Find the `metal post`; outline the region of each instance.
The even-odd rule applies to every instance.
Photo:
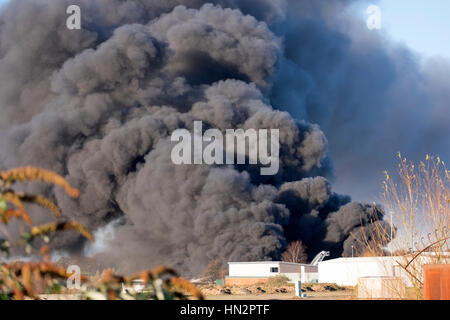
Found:
[[[297,281],[299,280],[295,281],[295,296],[301,297],[302,296],[301,289],[301,281]]]

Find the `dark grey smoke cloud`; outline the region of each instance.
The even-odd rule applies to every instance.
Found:
[[[336,174],[335,188],[340,192],[349,193],[356,199],[376,200],[379,194],[383,170],[396,170],[395,155],[400,151],[412,161],[423,160],[426,154],[440,155],[444,159],[450,158],[450,111],[448,95],[450,87],[450,61],[443,58],[434,58],[422,61],[420,56],[402,45],[388,41],[382,32],[368,30],[364,21],[353,19],[343,13],[342,7],[356,1],[328,1],[299,1],[291,0],[285,21],[276,26],[277,33],[284,36],[285,50],[272,93],[271,100],[273,106],[290,112],[293,117],[319,124],[329,141],[330,153],[334,162]]]
[[[377,178],[398,149],[418,153],[444,147],[448,140],[447,101],[449,72],[445,70],[446,61],[431,61],[422,71],[408,50],[393,46],[386,48],[381,38],[353,19],[339,14],[351,1],[239,1],[235,0],[207,1],[80,0],[76,1],[14,0],[0,15],[0,168],[33,165],[55,170],[64,175],[82,191],[81,199],[73,201],[56,189],[56,199],[64,214],[96,230],[112,223],[117,224],[114,235],[98,258],[125,271],[134,271],[161,263],[170,264],[186,274],[198,274],[211,259],[234,260],[278,259],[289,241],[300,239],[307,245],[310,259],[320,250],[327,249],[335,256],[351,254],[351,245],[360,246],[361,231],[387,225],[381,221],[384,213],[379,207],[351,202],[350,197],[334,193],[327,179],[336,175],[341,189],[350,189],[341,179],[364,191],[361,185],[377,186]],[[280,172],[274,177],[260,177],[258,168],[247,166],[174,166],[170,159],[172,131],[179,128],[192,129],[194,120],[202,120],[207,128],[280,128]],[[65,29],[66,6],[74,3],[81,5],[83,30],[77,31]],[[65,234],[52,240],[54,246],[82,255],[84,244],[75,235]],[[35,221],[44,221],[46,216],[35,211]],[[334,173],[329,151],[338,170]]]

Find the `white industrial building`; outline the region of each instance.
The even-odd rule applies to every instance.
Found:
[[[249,284],[264,281],[271,277],[283,275],[290,279],[291,283],[299,280],[303,282],[309,282],[318,281],[318,267],[307,264],[293,263],[278,261],[259,261],[257,262],[229,262],[229,274],[226,280],[226,284]]]
[[[319,280],[320,283],[334,283],[345,286],[355,286],[358,282],[358,278],[369,277],[400,277],[404,279],[406,286],[412,286],[411,278],[399,263],[405,265],[413,258],[413,254],[406,256],[391,256],[369,257],[340,258],[327,260],[319,262],[318,266]],[[433,253],[424,253],[416,258],[410,268],[420,269],[424,264],[435,263],[432,257]],[[450,262],[450,257],[445,254],[440,254],[447,258],[447,263]]]
[[[345,258],[340,258],[323,261],[319,263],[318,270],[320,283],[334,283],[345,286],[354,286],[358,283],[358,278],[365,277],[401,276],[403,273],[395,258],[396,257],[367,257]]]
[[[412,286],[411,278],[400,264],[406,265],[415,257],[414,253],[404,256],[356,257],[352,258],[339,258],[322,261],[329,253],[325,251],[321,251],[313,260],[310,264],[293,263],[280,261],[235,262],[228,262],[229,274],[226,280],[226,285],[248,285],[260,282],[265,282],[271,277],[282,275],[290,279],[291,282],[301,281],[303,283],[317,282],[324,283],[334,283],[343,286],[354,286],[358,284],[358,279],[365,278],[389,278],[394,279],[403,278],[405,286]],[[421,269],[423,265],[435,263],[434,253],[421,253],[408,268]],[[443,263],[450,263],[450,254],[441,253]]]
[[[232,285],[236,284],[241,285],[247,285],[267,281],[270,277],[279,276],[286,276],[290,281],[295,283],[299,281],[304,283],[309,282],[318,282],[319,278],[318,271],[318,265],[325,257],[329,256],[329,251],[320,251],[315,257],[310,264],[295,263],[280,261],[268,261],[246,262],[229,262],[229,274],[225,281],[227,285]]]

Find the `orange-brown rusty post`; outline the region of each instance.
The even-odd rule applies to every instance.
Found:
[[[424,281],[423,286],[423,295],[425,300],[450,300],[450,264],[441,264],[439,265],[427,265],[423,266]]]

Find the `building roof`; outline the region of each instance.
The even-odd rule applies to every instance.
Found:
[[[375,256],[373,257],[344,257],[326,260],[323,261],[318,264],[329,263],[335,263],[356,262],[362,262],[367,261],[365,262],[374,261],[383,261],[387,260],[400,259],[404,257],[394,256]]]
[[[280,264],[302,266],[309,266],[309,264],[299,263],[288,262],[280,261],[251,261],[247,262],[228,262],[228,264]]]
[[[384,256],[362,257],[343,257],[332,259],[325,260],[321,262],[320,263],[320,264],[325,263],[342,263],[349,262],[380,261],[388,261],[392,259],[402,261],[402,259],[408,258],[408,259],[412,258],[415,254],[409,254],[406,256]],[[422,255],[420,256],[432,256],[436,254],[433,252],[424,252],[420,254]],[[443,252],[439,254],[445,258],[450,257],[448,253]]]

